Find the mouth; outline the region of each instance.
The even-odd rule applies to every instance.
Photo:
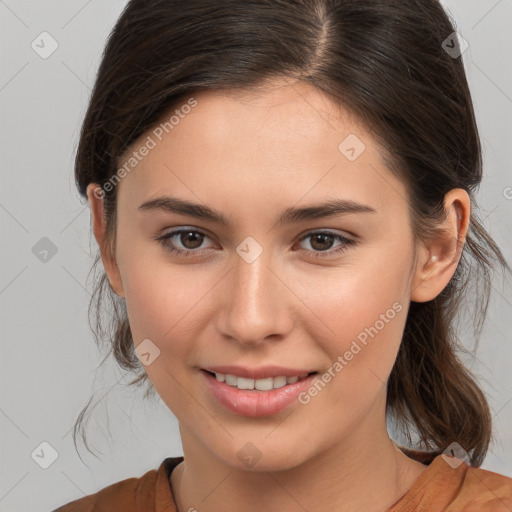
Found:
[[[256,379],[239,376],[233,374],[208,371],[209,370],[201,370],[213,377],[219,382],[223,383],[231,387],[242,390],[268,392],[277,389],[296,383],[309,378],[309,377],[318,373],[317,371],[290,376],[281,375],[264,377]]]
[[[289,407],[297,407],[299,395],[309,388],[317,377],[318,371],[306,372],[299,370],[266,367],[255,370],[229,367],[230,372],[245,373],[245,376],[236,375],[236,373],[220,373],[221,367],[213,369],[201,369],[200,374],[204,375],[204,385],[210,397],[225,409],[235,414],[254,418],[271,416],[280,412]],[[228,367],[221,368],[227,372]],[[281,375],[285,372],[289,375]],[[261,378],[251,378],[251,376]]]

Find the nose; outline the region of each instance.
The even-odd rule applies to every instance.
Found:
[[[293,308],[299,301],[288,287],[286,277],[282,272],[274,270],[271,265],[271,251],[264,251],[256,260],[249,263],[236,254],[234,258],[234,266],[224,280],[221,296],[217,305],[217,328],[221,336],[247,346],[259,345],[266,341],[276,341],[284,338],[293,329]]]

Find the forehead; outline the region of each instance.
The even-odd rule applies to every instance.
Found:
[[[280,81],[249,90],[211,91],[201,91],[193,97],[197,100],[197,105],[190,114],[202,115],[201,126],[194,128],[203,141],[213,146],[237,144],[245,138],[244,144],[248,149],[259,145],[259,141],[263,141],[267,149],[275,151],[282,144],[294,146],[300,145],[305,149],[310,149],[324,141],[329,131],[341,135],[344,131],[359,132],[362,137],[369,138],[365,130],[343,107],[332,102],[323,94],[312,86],[298,81],[289,83]]]
[[[130,194],[141,198],[171,190],[190,197],[191,193],[200,198],[228,196],[251,200],[259,193],[269,198],[277,193],[281,200],[295,203],[306,194],[313,201],[316,195],[328,193],[368,202],[372,201],[377,206],[388,199],[405,199],[405,191],[402,185],[387,168],[382,158],[382,149],[361,122],[341,106],[335,104],[311,85],[298,82],[278,82],[254,90],[218,91],[201,91],[184,100],[163,115],[158,123],[139,138],[120,160],[120,166],[133,159],[133,151],[146,145],[152,147],[130,172],[128,178],[120,184],[121,188],[131,188]]]

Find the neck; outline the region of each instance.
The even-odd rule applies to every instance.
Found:
[[[375,424],[358,425],[354,432],[333,446],[317,451],[315,455],[305,459],[303,463],[288,469],[276,471],[256,471],[257,465],[252,470],[242,470],[226,464],[217,458],[186,430],[181,430],[185,460],[171,474],[171,484],[178,511],[183,512],[195,509],[201,512],[233,512],[241,510],[248,512],[260,512],[262,508],[269,510],[293,511],[300,510],[322,510],[326,512],[346,512],[363,509],[367,512],[382,512],[388,509],[408,491],[427,466],[413,460],[404,455],[389,438],[384,420],[377,430]]]

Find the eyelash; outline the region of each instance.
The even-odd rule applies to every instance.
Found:
[[[299,241],[299,243],[306,239],[319,234],[332,236],[336,239],[343,243],[335,250],[317,251],[312,251],[305,249],[300,249],[309,252],[313,252],[315,258],[329,257],[335,255],[340,254],[352,247],[358,245],[355,241],[344,237],[338,234],[327,231],[312,231],[303,236]],[[193,258],[201,251],[199,250],[178,249],[171,243],[168,240],[183,233],[198,233],[207,237],[208,235],[196,229],[180,229],[165,234],[162,236],[156,238],[165,249],[170,252],[181,256]]]

